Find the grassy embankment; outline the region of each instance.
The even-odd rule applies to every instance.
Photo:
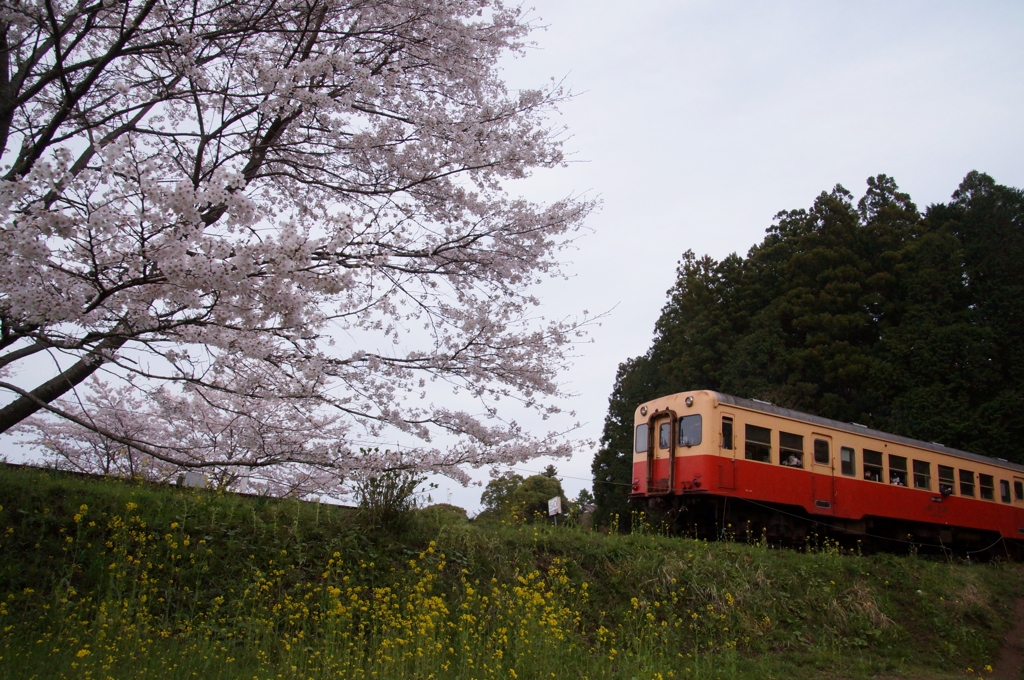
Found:
[[[644,535],[619,536],[543,526],[479,526],[446,512],[420,510],[399,526],[375,528],[355,511],[332,507],[75,477],[0,465],[0,677],[417,678],[935,678],[985,675],[1022,585],[1019,565],[970,565],[888,555],[859,557],[825,546],[803,553],[746,545]]]

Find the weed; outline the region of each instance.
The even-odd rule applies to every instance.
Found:
[[[313,504],[76,478],[37,471],[0,471],[0,677],[195,677],[205,675],[245,678],[550,678],[748,678],[818,675],[820,669],[849,678],[879,674],[941,677],[947,668],[985,668],[1000,636],[1006,599],[1019,595],[1020,569],[1010,565],[963,565],[892,556],[857,557],[824,538],[812,543],[804,554],[754,544],[712,543],[668,536],[635,516],[629,536],[534,524],[474,525],[453,509],[408,512],[401,531],[385,530],[354,510]]]

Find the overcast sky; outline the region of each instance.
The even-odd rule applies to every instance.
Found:
[[[565,406],[578,412],[584,438],[599,439],[617,364],[646,350],[681,254],[688,249],[719,259],[759,243],[779,210],[809,207],[818,194],[840,183],[860,198],[868,176],[887,173],[922,207],[947,200],[969,170],[985,171],[1002,184],[1024,188],[1024,2],[633,2],[629,4],[578,0],[538,0],[529,16],[547,29],[535,31],[537,48],[506,66],[510,87],[535,87],[555,76],[578,94],[555,120],[570,127],[571,167],[540,174],[515,188],[531,199],[550,201],[571,193],[600,197],[603,204],[570,254],[570,282],[553,282],[538,291],[550,316],[612,309],[563,380],[576,396]],[[570,497],[589,484],[594,449],[582,449],[569,461],[555,461]],[[481,490],[443,487],[433,494],[435,501],[450,501],[476,511]],[[545,460],[521,468],[540,471]]]
[[[779,210],[809,207],[818,194],[840,183],[859,198],[870,175],[888,173],[922,207],[947,200],[968,171],[986,171],[1002,184],[1024,188],[1024,2],[731,2],[535,0],[530,14],[537,46],[523,58],[506,61],[505,74],[510,88],[538,87],[555,77],[577,94],[552,121],[568,127],[569,167],[541,173],[511,188],[535,201],[552,201],[571,194],[600,198],[602,205],[567,256],[568,281],[552,281],[537,290],[547,317],[561,318],[587,311],[608,313],[561,381],[574,396],[562,405],[583,423],[575,437],[598,441],[618,363],[646,351],[681,253],[689,249],[718,259],[758,244]],[[555,461],[570,497],[589,486],[594,447],[581,446],[571,460]],[[434,502],[453,502],[476,513],[482,488],[443,483],[432,493]],[[541,470],[548,460],[519,467],[524,474]]]

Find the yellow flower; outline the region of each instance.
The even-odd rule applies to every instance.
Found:
[[[91,653],[88,649],[82,649],[77,652],[76,656],[79,658],[83,658]]]

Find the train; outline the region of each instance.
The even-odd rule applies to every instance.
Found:
[[[671,521],[679,529],[702,537],[746,536],[781,544],[806,544],[810,539],[830,537],[868,549],[900,549],[1012,556],[1024,556],[1024,465],[880,431],[855,423],[840,422],[758,401],[707,390],[671,394],[639,405],[635,411],[631,503]]]

